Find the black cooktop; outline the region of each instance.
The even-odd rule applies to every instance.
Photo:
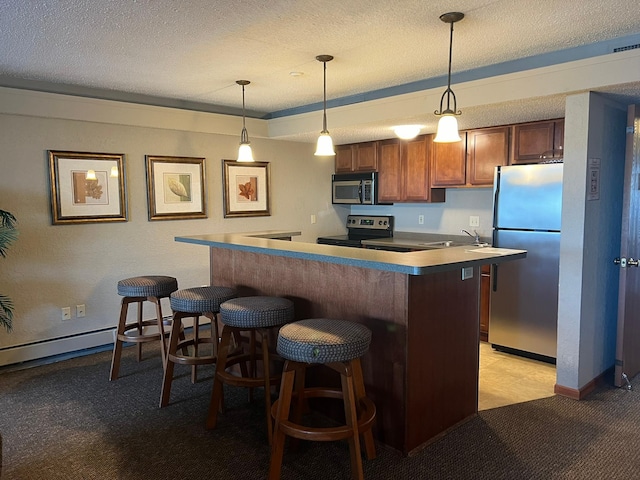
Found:
[[[393,216],[350,215],[347,218],[347,225],[348,235],[342,235],[319,237],[316,243],[331,245],[357,247],[361,247],[361,241],[370,239],[389,238],[393,236]]]

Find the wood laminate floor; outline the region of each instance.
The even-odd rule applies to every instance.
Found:
[[[478,409],[485,410],[502,406],[553,396],[556,379],[556,366],[551,364],[496,351],[487,342],[480,342],[479,392]]]

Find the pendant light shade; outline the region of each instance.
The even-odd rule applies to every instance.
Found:
[[[315,153],[316,156],[335,156],[335,152],[332,139],[327,128],[326,107],[326,63],[332,60],[334,56],[328,55],[319,55],[315,59],[323,63],[324,76],[323,83],[323,129],[321,132],[317,142],[317,147]]]
[[[236,83],[242,86],[242,95],[243,127],[242,129],[237,161],[240,162],[254,162],[245,122],[245,86],[251,83],[247,80],[237,80]]]
[[[457,116],[462,114],[457,108],[457,104],[455,95],[451,88],[451,71],[452,55],[453,27],[454,23],[463,19],[465,14],[458,12],[450,12],[439,16],[442,21],[450,24],[450,39],[447,88],[441,98],[440,105],[440,109],[435,111],[435,115],[441,116],[438,125],[436,136],[433,141],[443,143],[461,141],[458,130]],[[446,97],[446,109],[443,108],[445,99]]]

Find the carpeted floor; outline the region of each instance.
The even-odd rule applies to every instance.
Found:
[[[240,389],[228,389],[225,398],[227,411],[221,416],[217,430],[205,431],[204,422],[209,400],[212,369],[201,369],[201,381],[195,385],[190,384],[187,369],[178,370],[182,375],[174,381],[171,405],[158,409],[162,371],[158,355],[149,357],[139,365],[135,362],[133,348],[125,349],[120,380],[109,382],[110,351],[28,369],[0,373],[0,432],[3,437],[3,461],[2,480],[97,479],[236,479],[249,480],[266,478],[269,458],[261,400],[248,405],[246,393]],[[414,456],[407,458],[379,445],[377,459],[364,462],[365,479],[619,479],[640,478],[640,403],[637,392],[611,388],[600,389],[581,402],[555,397],[483,411],[479,415]],[[346,479],[350,477],[347,443],[303,443],[299,452],[285,452],[282,479]],[[640,391],[640,383],[637,378],[632,384]]]

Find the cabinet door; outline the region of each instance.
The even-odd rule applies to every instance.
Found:
[[[460,132],[462,142],[442,143],[433,142],[432,151],[432,156],[433,160],[431,163],[432,170],[431,175],[431,185],[435,187],[464,186],[466,182],[466,136],[464,132]]]
[[[414,201],[428,201],[430,197],[430,184],[429,179],[430,161],[430,148],[433,144],[431,135],[424,135],[412,140],[405,141],[402,146],[402,158],[404,170],[404,179],[405,189],[404,200],[409,202]]]
[[[378,149],[378,200],[381,202],[393,202],[402,200],[403,189],[400,144],[399,139],[392,139],[379,142]]]
[[[467,184],[471,186],[493,186],[495,166],[500,166],[507,165],[509,157],[509,127],[499,127],[476,130],[467,132]]]
[[[355,148],[354,155],[353,167],[355,171],[365,172],[376,171],[378,170],[378,142],[365,142],[354,145]]]
[[[526,124],[518,124],[513,126],[513,151],[511,164],[527,163],[538,163],[542,154],[554,149],[554,121],[546,121]]]
[[[336,154],[335,159],[335,173],[348,173],[353,171],[354,166],[353,157],[354,159],[353,150],[354,152],[353,145],[339,145],[335,147]]]

